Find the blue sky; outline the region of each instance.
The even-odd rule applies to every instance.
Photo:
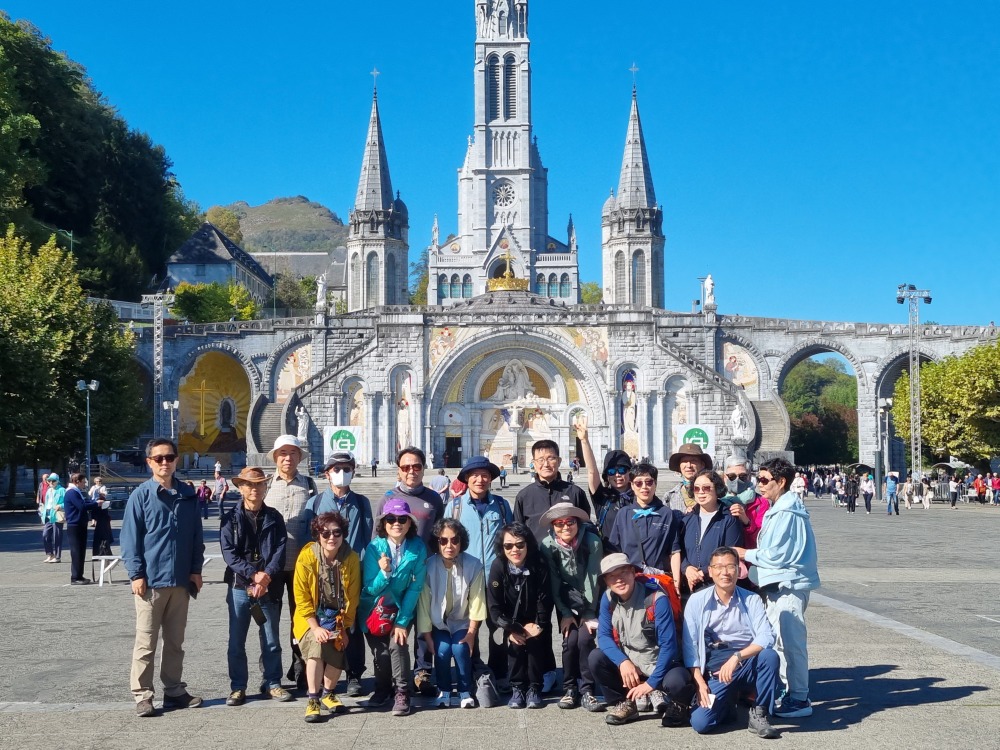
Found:
[[[665,210],[667,307],[686,311],[698,293],[697,277],[712,272],[721,313],[856,321],[905,322],[906,310],[894,302],[896,285],[907,281],[932,290],[934,302],[921,316],[945,323],[985,324],[1000,317],[993,268],[1000,246],[1000,4],[986,2],[686,2],[644,0],[616,3],[530,1],[534,127],[549,176],[550,234],[563,239],[570,212],[578,225],[582,279],[600,281],[600,208],[619,175],[635,61],[638,66],[639,101],[657,198]],[[350,3],[243,3],[8,0],[3,7],[14,19],[27,18],[87,69],[96,86],[130,123],[165,146],[186,194],[204,206],[301,194],[323,203],[345,219],[353,203],[371,100],[371,69],[377,65],[380,105],[393,183],[409,206],[411,255],[429,242],[433,214],[438,213],[443,236],[456,228],[456,175],[472,125],[474,1]]]

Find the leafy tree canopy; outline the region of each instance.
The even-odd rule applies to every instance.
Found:
[[[599,283],[595,282],[584,282],[580,285],[581,301],[582,304],[600,304],[603,300],[603,294]]]
[[[205,220],[214,225],[236,244],[242,246],[244,241],[239,218],[235,212],[228,208],[220,206],[213,206],[206,211]]]
[[[230,281],[227,285],[216,282],[204,284],[181,283],[175,291],[175,302],[172,308],[173,315],[193,323],[221,322],[231,320],[251,320],[259,317],[260,307],[253,299],[248,290],[240,284]]]
[[[798,463],[829,463],[854,461],[858,454],[857,419],[857,386],[855,377],[847,373],[844,363],[832,357],[820,360],[806,359],[795,366],[786,376],[782,385],[781,396],[789,413],[791,424],[790,446]]]

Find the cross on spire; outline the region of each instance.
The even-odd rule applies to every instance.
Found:
[[[377,92],[377,77],[382,74],[375,66],[370,73],[373,78],[373,90]]]
[[[640,70],[634,61],[632,65],[629,69],[633,76],[633,92],[635,92],[636,86],[636,73]]]

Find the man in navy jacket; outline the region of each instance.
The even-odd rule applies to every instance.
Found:
[[[73,473],[70,478],[70,484],[67,488],[63,500],[71,558],[71,585],[89,584],[91,582],[83,576],[83,571],[86,554],[86,545],[89,519],[88,512],[98,508],[98,503],[88,498],[83,492],[86,487],[86,476],[81,473]]]

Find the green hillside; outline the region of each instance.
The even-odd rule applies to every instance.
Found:
[[[346,244],[348,229],[337,215],[324,206],[303,196],[277,198],[259,206],[252,206],[241,200],[226,207],[239,217],[241,230],[244,237],[243,247],[250,253],[259,254],[274,252],[329,252],[338,246]]]

